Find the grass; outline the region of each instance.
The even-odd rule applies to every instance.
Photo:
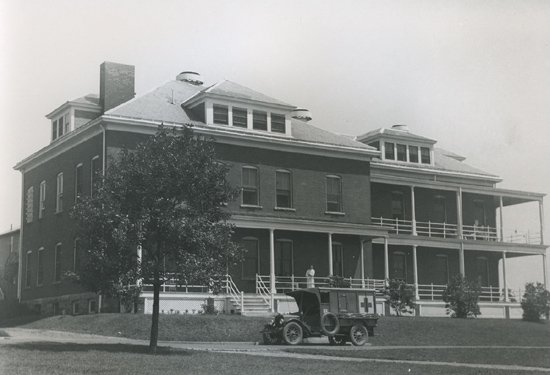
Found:
[[[26,343],[6,345],[0,345],[0,373],[18,375],[60,375],[90,373],[99,374],[119,374],[123,375],[152,374],[174,375],[187,374],[219,375],[228,374],[260,374],[264,375],[297,374],[343,374],[354,373],[395,374],[481,374],[490,374],[515,373],[498,370],[487,370],[428,365],[414,365],[394,363],[365,363],[302,359],[256,357],[242,354],[228,354],[162,349],[159,355],[148,355],[145,346],[124,345],[64,344],[49,342],[51,343]]]

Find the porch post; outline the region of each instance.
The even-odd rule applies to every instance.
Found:
[[[411,210],[412,230],[412,235],[417,235],[416,219],[415,206],[415,187],[413,186],[411,186]]]
[[[459,258],[459,270],[460,274],[464,277],[465,276],[465,272],[464,253],[464,246],[463,242],[460,243]]]
[[[500,230],[500,241],[503,242],[504,242],[503,220],[503,198],[501,195],[499,198],[499,212]]]
[[[328,243],[329,269],[329,276],[332,276],[333,274],[333,262],[332,243],[332,233],[328,233]]]
[[[275,275],[275,268],[274,239],[274,229],[270,227],[269,231],[270,243],[270,283],[271,295],[276,294]]]
[[[539,211],[540,231],[540,241],[541,245],[544,245],[544,214],[543,199],[541,198],[539,202]]]
[[[463,223],[462,202],[462,189],[460,186],[458,191],[456,195],[457,207],[457,236],[459,239],[463,239]]]
[[[419,301],[419,295],[418,280],[418,276],[417,257],[417,245],[413,245],[413,263],[414,279],[415,299]]]
[[[364,260],[364,240],[360,239],[360,255],[361,269],[360,267],[361,273],[361,283],[363,290],[365,287],[365,279]]]
[[[388,238],[386,237],[384,237],[384,277],[387,281],[389,278],[389,266],[388,247]]]
[[[503,269],[503,278],[504,298],[504,302],[509,302],[508,291],[507,285],[506,266],[506,251],[503,251],[502,253]]]

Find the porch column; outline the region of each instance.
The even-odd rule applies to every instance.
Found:
[[[415,206],[415,187],[413,186],[411,186],[411,210],[412,230],[412,235],[417,235],[416,221]]]
[[[543,199],[541,198],[539,202],[539,211],[540,231],[540,235],[541,245],[544,245],[544,214]]]
[[[329,265],[329,276],[332,276],[333,274],[333,262],[332,243],[332,233],[328,233],[328,247]]]
[[[270,283],[271,295],[276,294],[275,275],[275,257],[274,250],[275,246],[274,239],[274,229],[270,227],[269,231],[270,245]]]
[[[546,254],[545,252],[543,255],[542,253],[543,267],[543,281],[545,289],[548,287],[547,274],[546,256]],[[544,251],[546,252],[546,250]]]
[[[459,272],[463,277],[465,276],[465,272],[464,253],[464,245],[461,241],[459,253]]]
[[[464,238],[463,237],[463,224],[462,203],[462,190],[460,186],[458,191],[456,195],[457,207],[457,237],[460,239]]]
[[[506,266],[506,251],[504,251],[502,252],[503,272],[503,280],[504,298],[504,302],[509,302],[508,291],[507,285]]]
[[[418,276],[417,257],[417,245],[413,245],[413,263],[414,279],[415,299],[419,301],[419,295],[418,280]]]
[[[389,265],[388,246],[388,238],[386,237],[384,237],[384,277],[387,281],[389,278]]]
[[[503,198],[501,195],[499,198],[499,213],[500,231],[500,241],[503,242],[504,240],[503,221]]]
[[[360,259],[361,265],[360,269],[361,273],[361,283],[363,290],[365,287],[365,279],[364,260],[364,242],[361,238],[360,243]]]

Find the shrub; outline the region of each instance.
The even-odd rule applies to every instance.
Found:
[[[446,304],[447,314],[451,314],[451,317],[460,318],[475,317],[481,314],[478,303],[479,295],[481,290],[478,283],[467,280],[466,278],[459,274],[455,276],[453,280],[448,285],[443,294],[443,300]]]
[[[397,316],[401,316],[401,314],[406,313],[412,313],[416,307],[416,303],[414,301],[414,290],[412,286],[408,285],[402,280],[391,279],[385,288],[384,293],[388,300],[390,305],[396,312]]]
[[[350,283],[349,279],[345,279],[344,277],[335,275],[331,275],[330,277],[329,275],[328,285],[329,287],[338,288],[348,288],[350,287]]]
[[[540,283],[527,283],[525,286],[525,292],[522,299],[521,304],[523,311],[523,320],[538,322],[544,314],[547,318],[550,313],[550,292],[544,288],[544,285]]]

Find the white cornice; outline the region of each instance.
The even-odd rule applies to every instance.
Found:
[[[46,118],[51,119],[56,116],[60,113],[65,111],[69,108],[72,107],[76,109],[89,110],[93,111],[94,112],[101,112],[101,107],[98,105],[93,104],[89,103],[85,103],[70,101],[68,101],[63,104],[45,116]]]

